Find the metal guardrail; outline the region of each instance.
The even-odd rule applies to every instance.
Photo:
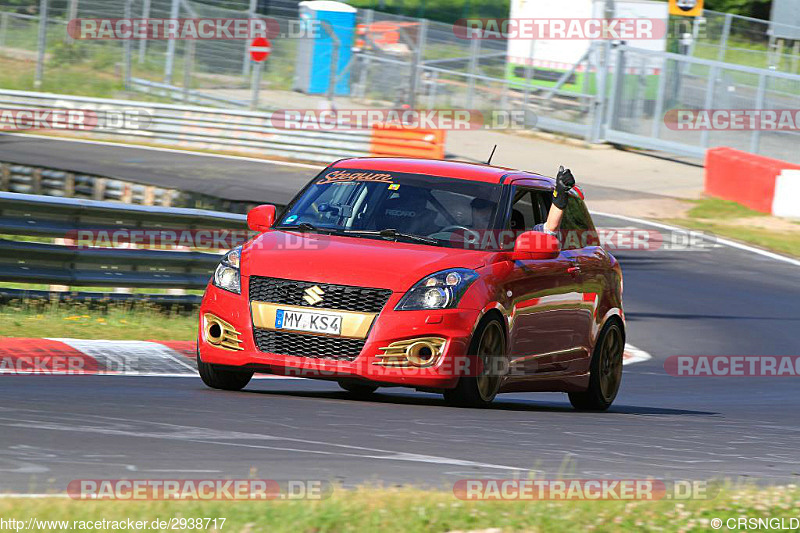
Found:
[[[72,172],[58,169],[4,162],[0,162],[0,191],[93,199],[98,200],[111,200],[144,205],[161,205],[165,206],[180,205],[185,199],[180,191],[156,186],[140,184],[99,175]]]
[[[11,192],[29,194],[41,194],[60,197],[118,201],[129,204],[150,205],[160,205],[166,207],[201,207],[222,211],[236,213],[246,213],[256,204],[252,202],[225,199],[206,194],[162,187],[102,175],[88,174],[59,169],[0,161],[0,192]]]
[[[32,237],[36,239],[47,238],[66,239],[66,244],[0,239],[0,281],[11,282],[59,284],[73,286],[137,287],[203,289],[219,260],[220,254],[194,251],[88,247],[69,244],[78,231],[103,230],[129,230],[174,231],[212,229],[246,231],[246,217],[242,215],[195,209],[158,207],[12,193],[0,193],[0,234]]]
[[[372,130],[350,130],[322,131],[276,128],[271,126],[269,113],[195,106],[189,106],[8,90],[0,90],[0,107],[34,109],[83,109],[99,112],[121,112],[138,113],[139,123],[150,122],[137,127],[132,120],[118,128],[106,127],[81,131],[102,137],[124,137],[194,149],[231,150],[328,163],[336,159],[370,155]]]

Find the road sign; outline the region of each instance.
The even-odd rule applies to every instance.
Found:
[[[669,14],[672,15],[687,16],[691,17],[702,16],[703,12],[703,0],[669,0]]]
[[[259,63],[265,61],[269,56],[271,52],[271,46],[270,41],[266,38],[261,37],[253,39],[250,45],[250,56],[253,61]]]

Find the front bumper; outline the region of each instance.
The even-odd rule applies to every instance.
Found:
[[[467,372],[470,363],[465,356],[472,334],[481,314],[479,310],[453,309],[434,311],[395,311],[394,307],[403,295],[395,292],[373,322],[360,355],[351,361],[260,352],[254,339],[254,329],[246,280],[242,279],[242,295],[233,294],[209,284],[201,306],[198,351],[203,362],[280,375],[325,379],[361,379],[384,384],[436,389],[447,389],[455,386],[459,376]],[[381,367],[380,349],[394,342],[419,337],[440,337],[446,340],[440,356],[433,365],[425,367]],[[227,350],[209,343],[205,337],[203,319],[208,312],[230,324],[239,334],[241,350]]]

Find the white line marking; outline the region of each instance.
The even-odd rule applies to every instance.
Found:
[[[78,425],[42,420],[21,421],[15,420],[4,425],[11,427],[34,428],[38,430],[76,432],[84,435],[92,433],[123,437],[175,440],[221,446],[228,446],[332,456],[353,457],[382,460],[445,464],[527,472],[528,468],[471,461],[467,460],[351,445],[265,434],[218,430],[207,428],[111,417],[102,417],[96,416],[91,418],[128,422],[127,426],[115,425],[104,427],[93,425]],[[295,448],[287,446],[273,446],[232,442],[232,440],[263,440],[275,442],[281,441],[301,445],[319,446],[326,449]],[[164,429],[147,431],[142,428],[122,429],[138,421]]]
[[[630,356],[627,359],[623,358],[623,365],[633,364],[650,360],[652,357],[649,353],[634,346],[628,343],[627,342],[625,347],[624,352]]]
[[[723,238],[717,237],[710,237],[703,234],[702,237],[707,240],[733,248],[764,256],[776,260],[785,262],[796,266],[800,266],[800,260],[785,256],[741,243]],[[619,219],[669,230],[686,232],[693,230],[638,218],[596,211],[591,210],[591,214],[595,215]]]
[[[263,163],[293,167],[321,170],[325,168],[324,166],[310,164],[258,158],[251,157],[209,153],[141,145],[82,139],[72,139],[31,134],[11,133],[3,133],[3,135],[30,137],[38,139],[101,145],[108,146],[124,147],[172,153],[186,154],[199,156],[223,158],[237,160]]]

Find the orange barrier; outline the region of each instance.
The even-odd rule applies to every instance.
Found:
[[[777,176],[785,169],[800,169],[800,165],[796,165],[780,160],[744,152],[727,147],[707,149],[705,163],[705,192],[713,196],[737,202],[764,213],[771,213]]]
[[[445,130],[429,129],[409,129],[398,126],[387,125],[373,128],[370,153],[375,156],[394,156],[436,159],[443,159],[445,154]]]

